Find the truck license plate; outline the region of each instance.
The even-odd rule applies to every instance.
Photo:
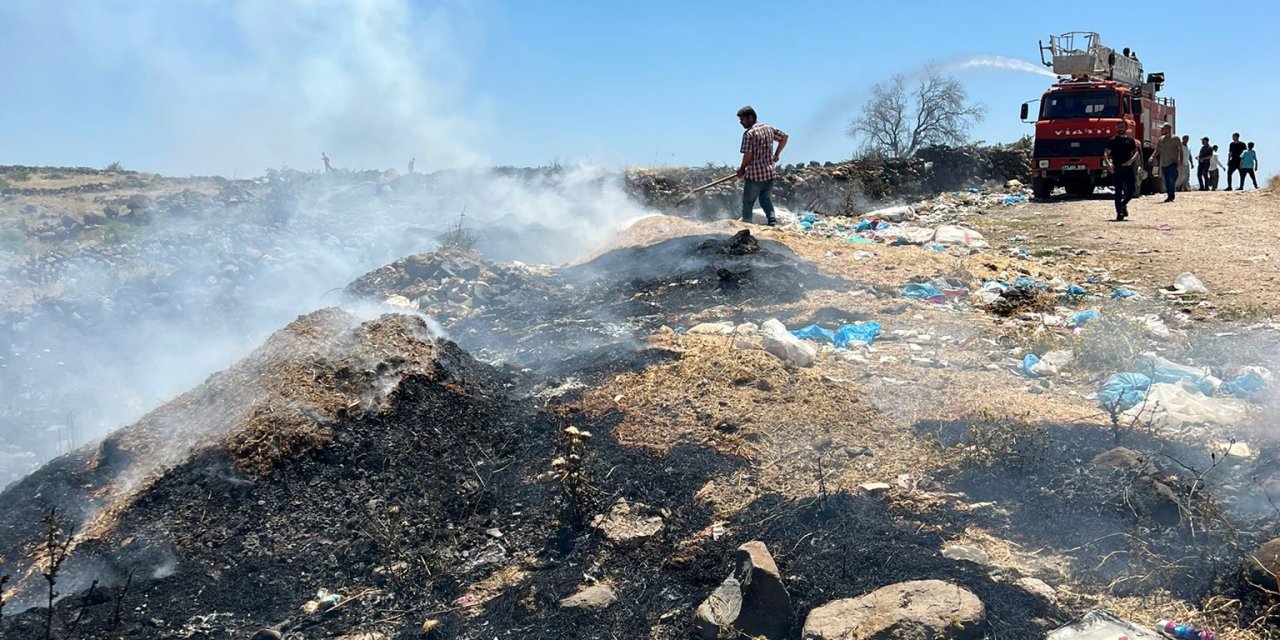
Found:
[[[1072,164],[1068,165],[1064,165],[1063,168],[1064,171],[1082,171],[1086,170],[1086,166],[1082,164]]]

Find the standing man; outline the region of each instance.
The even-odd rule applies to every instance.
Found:
[[[1136,143],[1128,134],[1128,123],[1122,120],[1117,125],[1116,136],[1107,141],[1104,153],[1104,164],[1110,167],[1113,174],[1115,197],[1116,221],[1123,221],[1128,217],[1127,205],[1132,199],[1136,189],[1136,163],[1140,157]]]
[[[1209,175],[1211,168],[1211,161],[1214,155],[1214,151],[1210,144],[1210,139],[1207,137],[1202,137],[1202,145],[1199,151],[1197,161],[1197,175],[1200,191],[1209,191]]]
[[[322,159],[324,167],[326,172],[330,172],[334,171],[330,163],[330,158],[328,157],[326,152],[322,152]]]
[[[1241,169],[1241,157],[1246,148],[1246,144],[1240,140],[1240,134],[1237,132],[1232,134],[1232,141],[1229,146],[1228,151],[1228,158],[1227,169],[1228,175],[1226,191],[1232,191],[1233,174]],[[1241,188],[1243,188],[1243,173],[1241,179]]]
[[[1240,167],[1240,190],[1244,191],[1246,175],[1252,182],[1255,190],[1258,188],[1256,177],[1256,171],[1258,167],[1258,163],[1256,153],[1254,149],[1254,142],[1248,142],[1246,150],[1242,153]]]
[[[777,224],[770,196],[772,185],[778,174],[776,166],[780,155],[788,140],[787,134],[771,126],[757,122],[757,115],[753,107],[747,106],[736,112],[740,123],[745,130],[740,148],[743,158],[736,175],[745,178],[743,195],[742,222],[751,222],[754,204],[758,197],[769,227]],[[778,144],[775,152],[772,146],[776,140]]]
[[[1183,135],[1181,139],[1184,155],[1179,165],[1179,172],[1177,184],[1177,191],[1181,192],[1190,190],[1189,186],[1190,176],[1193,169],[1193,162],[1190,156],[1190,135]]]
[[[1157,143],[1152,165],[1160,168],[1167,196],[1163,202],[1174,202],[1179,170],[1179,165],[1183,163],[1184,148],[1180,139],[1172,133],[1172,126],[1166,123],[1161,128],[1162,136]]]

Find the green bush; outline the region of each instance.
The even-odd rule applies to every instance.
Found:
[[[106,166],[104,170],[111,173],[116,173],[123,172],[124,170],[119,161],[115,161]]]
[[[1123,315],[1117,311],[1103,310],[1098,319],[1087,324],[1077,337],[1073,346],[1074,364],[1080,368],[1101,373],[1110,373],[1129,369],[1133,358],[1145,349],[1147,342],[1146,328],[1141,322]]]
[[[126,224],[119,222],[113,222],[104,227],[102,241],[104,245],[113,246],[118,246],[126,243],[133,237],[136,232],[134,228]]]

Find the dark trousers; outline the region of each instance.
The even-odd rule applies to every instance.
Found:
[[[1204,191],[1209,189],[1209,162],[1199,162],[1197,169],[1197,176],[1200,190]]]
[[[751,222],[754,204],[758,197],[769,224],[776,223],[775,214],[770,195],[772,186],[774,181],[771,179],[762,181],[745,180],[742,204],[742,222]]]
[[[1210,190],[1216,191],[1218,188],[1220,180],[1220,173],[1218,169],[1211,169],[1209,172],[1209,178],[1208,178]]]
[[[1127,204],[1133,199],[1136,189],[1136,175],[1134,167],[1117,166],[1113,175],[1115,198],[1115,208],[1118,219],[1127,215]]]
[[[1240,189],[1243,190],[1245,185],[1245,179],[1247,175],[1252,182],[1255,189],[1259,188],[1258,187],[1255,173],[1255,169],[1249,168],[1240,168]]]
[[[1176,185],[1179,172],[1179,164],[1175,163],[1162,167],[1162,174],[1166,190],[1168,200],[1173,200],[1175,196]]]
[[[1227,188],[1229,191],[1232,187],[1233,179],[1235,173],[1240,170],[1240,159],[1229,159],[1227,169],[1228,167],[1227,182]],[[1242,189],[1243,187],[1243,174],[1242,176]]]

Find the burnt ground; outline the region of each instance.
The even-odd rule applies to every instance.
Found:
[[[975,416],[949,396],[1019,385],[970,344],[998,333],[1002,317],[914,304],[851,277],[850,261],[823,268],[804,242],[766,231],[767,237],[695,234],[612,250],[581,266],[549,269],[493,264],[456,251],[411,256],[363,276],[346,289],[350,297],[423,312],[438,320],[454,342],[433,340],[422,322],[404,315],[335,323],[330,311],[304,318],[273,345],[158,412],[173,420],[146,419],[98,447],[62,458],[1,494],[0,552],[29,604],[43,585],[25,558],[39,551],[45,508],[60,505],[68,527],[94,510],[62,571],[52,627],[55,637],[166,637],[246,638],[264,627],[281,628],[289,638],[356,637],[687,638],[693,610],[729,572],[735,547],[748,540],[764,540],[779,564],[795,606],[793,639],[810,608],[902,580],[939,577],[963,585],[984,600],[989,638],[1035,638],[1093,606],[1108,606],[1144,619],[1194,604],[1196,616],[1248,638],[1265,638],[1268,601],[1236,579],[1241,554],[1275,531],[1273,518],[1238,519],[1217,507],[1275,465],[1277,450],[1263,440],[1252,462],[1214,465],[1202,443],[1154,431],[1126,430],[1123,444],[1159,456],[1156,474],[1099,474],[1088,462],[1115,444],[1097,419],[1071,421],[1073,383],[991,397],[1037,413],[1034,419]],[[662,330],[707,319],[760,320],[773,314],[792,324],[876,319],[964,337],[956,349],[932,347],[955,371],[886,363],[872,370],[827,352],[813,369],[796,369],[759,350],[734,350],[723,336],[684,335]],[[206,429],[196,447],[134,484],[116,473],[155,452],[144,434],[231,408],[249,389],[275,390]],[[615,545],[595,534],[585,523],[621,497],[662,512],[664,529],[642,545]],[[594,580],[613,585],[620,601],[600,613],[561,608],[557,601]],[[1155,475],[1175,495],[1176,519],[1162,522],[1130,491],[1142,478]],[[6,637],[44,637],[46,612],[38,607],[0,619]],[[982,547],[993,559],[988,565],[947,559],[938,550],[957,542]],[[1054,604],[1015,586],[1020,577],[1038,577],[1058,587]],[[581,453],[581,484],[566,483],[551,461]],[[338,606],[310,613],[302,608],[322,589],[339,594]],[[564,430],[571,426],[595,435],[583,449],[572,449]],[[886,338],[880,353],[907,353],[908,338]],[[901,259],[924,264],[946,258],[923,252]],[[887,492],[859,489],[867,480],[887,480]],[[904,279],[906,268],[875,275]]]

